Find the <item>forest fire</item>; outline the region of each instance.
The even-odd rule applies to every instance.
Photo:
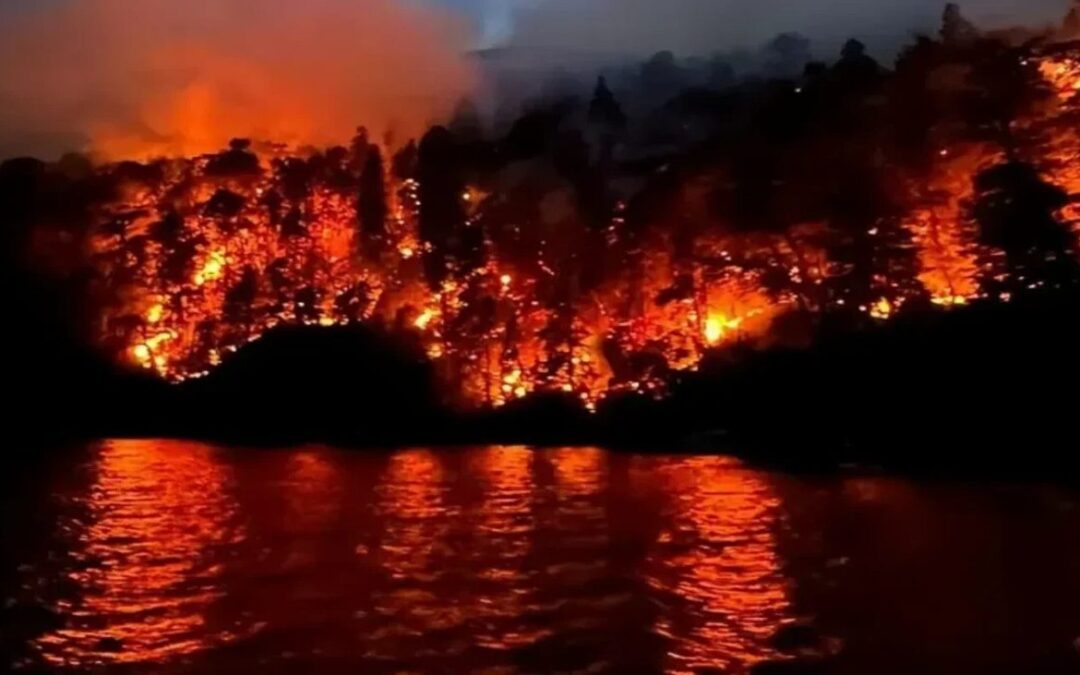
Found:
[[[890,190],[905,193],[903,212],[861,218],[854,230],[837,216],[791,218],[786,226],[746,230],[703,206],[726,180],[721,173],[689,175],[657,211],[613,199],[598,228],[579,215],[542,216],[514,206],[515,197],[489,178],[467,178],[454,167],[459,148],[435,131],[389,157],[361,131],[350,147],[295,155],[278,148],[257,155],[244,140],[222,153],[142,164],[120,163],[98,169],[120,184],[119,196],[95,209],[90,237],[101,315],[97,333],[105,349],[173,381],[202,377],[238,349],[278,325],[333,326],[372,321],[419,340],[460,403],[495,407],[545,390],[573,395],[590,408],[612,391],[632,391],[661,396],[670,372],[695,369],[708,351],[737,343],[784,339],[774,325],[778,316],[845,311],[883,322],[914,305],[957,306],[985,296],[1009,297],[1009,279],[1018,269],[976,223],[976,201],[992,188],[976,178],[1013,156],[1033,165],[1044,179],[1071,197],[1058,206],[1061,220],[1074,228],[1079,220],[1075,197],[1080,191],[1080,133],[1074,123],[1080,89],[1078,49],[1067,46],[1025,56],[1055,95],[1027,108],[1010,125],[1032,140],[1015,145],[943,132],[922,174],[886,167]],[[803,98],[814,94],[811,84],[796,89]]]
[[[282,323],[329,326],[374,320],[419,334],[430,357],[442,363],[447,375],[462,383],[467,401],[496,406],[541,390],[573,393],[590,406],[612,388],[659,391],[661,372],[642,369],[643,377],[617,382],[604,351],[604,341],[613,337],[630,353],[652,351],[665,357],[664,368],[693,368],[705,349],[766,332],[770,318],[791,302],[765,291],[753,273],[727,270],[725,278],[706,279],[703,269],[693,295],[661,306],[651,302],[638,312],[618,309],[624,289],[612,282],[570,303],[555,304],[541,295],[549,273],[539,266],[541,279],[499,262],[498,253],[460,277],[445,279],[433,290],[423,271],[432,246],[419,243],[420,183],[408,178],[387,189],[391,217],[375,236],[357,224],[358,201],[349,194],[346,155],[321,156],[322,175],[305,177],[303,190],[292,184],[298,166],[310,167],[313,161],[281,156],[261,166],[242,142],[221,155],[163,162],[148,167],[118,166],[111,170],[131,172],[125,200],[102,208],[93,237],[94,261],[106,284],[105,297],[117,299],[101,317],[101,334],[105,345],[137,364],[176,381],[203,376],[228,354]],[[647,283],[658,289],[673,282],[668,250],[645,251],[655,269]],[[222,175],[220,165],[231,163],[244,170]],[[378,156],[378,148],[360,146],[360,151]],[[482,203],[469,218],[483,219]],[[467,205],[474,199],[472,191],[461,193]]]
[[[850,38],[830,59],[802,33],[767,34],[799,16],[762,4],[604,0],[67,0],[8,8],[0,1],[0,288],[4,289],[9,479],[2,493],[6,572],[0,578],[0,651],[13,670],[119,672],[347,671],[484,672],[974,673],[1075,671],[1079,551],[1061,549],[1080,522],[1076,458],[1061,441],[1076,416],[1070,385],[1080,380],[1080,0],[1060,25],[979,29],[950,3],[935,31],[921,7],[845,6],[841,23],[816,6],[803,13],[813,35],[876,34],[872,47]],[[544,23],[597,36],[589,55],[547,53],[511,24]],[[630,38],[625,51],[599,52],[628,23],[649,20],[701,41]],[[510,34],[469,43],[466,12],[496,12]],[[883,15],[914,18],[922,32],[893,52],[910,25]]]

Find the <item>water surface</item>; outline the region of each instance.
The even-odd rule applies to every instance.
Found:
[[[1071,644],[1080,631],[1080,496],[1068,489],[1044,485],[927,483],[859,476],[798,477],[758,471],[725,457],[635,456],[590,449],[486,448],[360,453],[321,448],[280,451],[237,450],[185,442],[129,441],[94,444],[8,482],[4,500],[4,608],[0,618],[3,656],[16,668],[105,672],[232,673],[248,667],[263,673],[747,672],[773,662],[813,664],[835,673],[1080,673],[1080,657]]]

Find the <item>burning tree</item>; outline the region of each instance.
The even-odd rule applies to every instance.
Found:
[[[540,392],[558,392],[592,406],[613,390],[660,394],[671,374],[696,368],[709,352],[739,343],[778,340],[770,326],[789,313],[807,328],[827,313],[882,321],[929,301],[946,307],[1068,283],[1074,278],[1080,180],[1079,47],[1065,42],[1018,46],[981,36],[953,8],[946,12],[941,41],[922,38],[888,71],[850,40],[833,66],[811,65],[794,79],[736,84],[723,77],[722,90],[677,92],[664,117],[672,124],[707,118],[711,136],[658,155],[633,156],[644,137],[601,77],[588,105],[567,100],[530,107],[503,138],[485,139],[471,109],[463,106],[453,131],[440,126],[397,148],[374,143],[361,128],[348,146],[302,151],[236,140],[221,152],[202,156],[68,168],[3,169],[24,192],[66,190],[82,195],[70,212],[49,211],[39,203],[19,218],[48,217],[88,244],[98,342],[117,357],[171,379],[200,377],[241,347],[281,324],[332,325],[377,321],[420,342],[459,401],[496,406]],[[671,55],[660,54],[635,77],[670,83],[693,75]],[[806,46],[792,35],[773,44],[773,51],[790,61]]]

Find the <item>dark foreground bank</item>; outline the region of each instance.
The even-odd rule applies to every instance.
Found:
[[[592,415],[568,398],[541,395],[494,412],[457,413],[441,403],[429,366],[411,347],[365,327],[279,330],[244,349],[209,377],[174,387],[137,373],[119,372],[93,353],[69,347],[60,335],[24,344],[25,354],[14,365],[14,398],[8,404],[18,432],[29,437],[186,437],[271,445],[317,442],[363,447],[423,444],[508,443],[547,445],[601,444],[605,446],[734,452],[759,460],[797,466],[826,466],[848,462],[961,470],[1073,466],[1071,427],[1080,379],[1080,328],[1076,319],[1080,296],[1070,293],[1036,294],[1007,304],[989,303],[948,311],[916,312],[870,328],[819,326],[817,340],[810,348],[757,350],[738,346],[712,354],[695,373],[670,373],[670,395],[659,400],[637,395],[612,396]]]

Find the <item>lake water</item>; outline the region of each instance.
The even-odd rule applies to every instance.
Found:
[[[185,442],[127,441],[98,443],[4,480],[3,607],[0,613],[0,646],[10,665],[27,670],[90,670],[109,673],[515,673],[519,672],[740,673],[779,662],[855,674],[1080,673],[1080,655],[1072,643],[1080,634],[1080,494],[1051,485],[963,484],[862,476],[793,476],[757,471],[725,457],[635,456],[590,449],[534,450],[510,447],[358,453],[319,448],[282,451],[235,450]]]

